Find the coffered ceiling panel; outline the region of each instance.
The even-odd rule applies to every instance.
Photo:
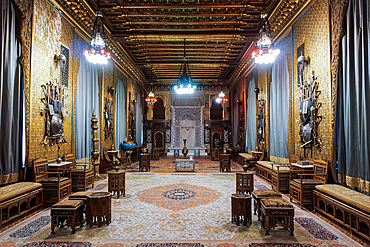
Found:
[[[288,13],[302,2],[308,2],[301,0],[264,0],[231,0],[99,0],[56,0],[75,17],[91,32],[94,18],[88,17],[100,7],[104,16],[104,23],[110,36],[114,42],[123,48],[148,81],[166,84],[176,83],[184,55],[184,41],[187,60],[189,64],[190,74],[195,83],[212,83],[227,82],[239,64],[244,53],[256,38],[259,28],[259,18],[263,4],[269,14],[274,13],[274,19],[279,25],[283,23]],[[272,30],[274,32],[278,31],[279,27],[275,25]]]

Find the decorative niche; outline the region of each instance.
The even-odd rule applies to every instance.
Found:
[[[60,55],[56,55],[54,56],[54,60],[56,64],[60,63],[60,81],[62,86],[67,87],[68,87],[69,73],[69,56],[70,52],[69,48],[61,44],[61,51]]]

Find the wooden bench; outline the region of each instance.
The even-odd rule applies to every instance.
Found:
[[[28,212],[37,208],[42,208],[43,198],[43,191],[44,189],[40,183],[28,182],[20,182],[12,184],[0,188],[0,230],[3,225],[16,218]]]
[[[275,189],[279,191],[289,192],[289,182],[291,177],[289,165],[285,165],[268,161],[257,161],[256,168],[256,174],[271,184],[273,189]]]
[[[370,197],[364,194],[343,186],[336,184],[327,184],[323,185],[317,185],[313,191],[314,199],[314,209],[322,213],[346,227],[350,230],[351,234],[354,232],[367,239],[370,240]]]

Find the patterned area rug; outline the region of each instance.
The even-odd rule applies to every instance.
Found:
[[[314,236],[315,238],[323,240],[335,240],[339,238],[331,232],[315,221],[311,219],[307,218],[295,218],[296,223],[297,222],[304,228]]]
[[[50,223],[44,221],[50,216],[50,208],[44,210],[27,220],[5,231],[0,234],[0,246],[44,246],[48,247],[73,246],[90,246],[117,247],[121,246],[186,247],[237,247],[246,246],[267,247],[272,246],[293,247],[330,246],[347,246],[355,247],[359,245],[348,237],[341,233],[312,214],[295,207],[296,219],[311,219],[333,234],[338,238],[319,239],[295,221],[294,237],[280,225],[269,231],[271,235],[267,236],[265,231],[254,214],[252,223],[245,226],[239,226],[231,223],[231,200],[230,195],[235,192],[235,174],[231,173],[172,173],[126,173],[126,197],[112,198],[112,222],[107,226],[98,227],[76,226],[76,234],[71,234],[71,228],[65,227],[56,229],[55,234],[51,234]],[[98,182],[93,190],[107,191],[106,180]],[[255,177],[255,187],[270,186],[260,179]]]
[[[23,246],[26,247],[68,247],[88,247],[92,246],[91,243],[87,242],[33,242]]]

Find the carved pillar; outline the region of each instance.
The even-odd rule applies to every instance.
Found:
[[[100,155],[98,148],[98,141],[99,143],[98,133],[97,128],[98,130],[98,120],[96,117],[96,113],[94,108],[93,113],[93,117],[91,120],[93,132],[93,136],[92,140],[93,144],[93,150],[91,154],[92,155],[95,172],[95,178],[98,179],[100,178],[99,171],[99,164],[100,166],[99,159]]]

